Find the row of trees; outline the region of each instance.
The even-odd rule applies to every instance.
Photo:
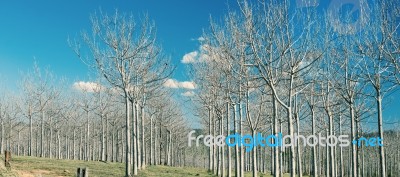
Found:
[[[19,156],[32,156],[48,158],[69,159],[91,161],[118,162],[125,163],[128,143],[137,150],[131,149],[129,168],[133,168],[133,163],[137,164],[137,169],[143,169],[148,165],[165,165],[184,166],[186,141],[185,132],[189,131],[188,125],[179,107],[179,103],[174,100],[172,92],[162,87],[147,92],[146,97],[129,107],[130,111],[134,111],[128,126],[136,125],[129,130],[133,134],[132,141],[127,141],[125,135],[126,128],[125,121],[126,116],[124,100],[119,90],[114,87],[107,87],[105,82],[77,82],[72,86],[66,86],[64,81],[59,81],[47,71],[43,72],[35,65],[34,70],[25,74],[21,85],[21,93],[2,93],[0,100],[0,151],[8,150]]]
[[[208,150],[208,169],[218,176],[244,176],[244,171],[251,171],[253,176],[258,176],[259,171],[266,172],[268,165],[271,175],[281,176],[285,173],[290,173],[292,177],[304,175],[333,177],[338,176],[396,176],[400,174],[400,169],[396,162],[399,158],[399,143],[390,140],[399,137],[396,133],[384,134],[383,102],[387,96],[396,91],[400,84],[399,60],[400,56],[399,17],[396,1],[385,1],[361,2],[359,22],[362,26],[344,25],[340,23],[350,23],[355,20],[351,13],[339,17],[329,12],[321,14],[316,8],[293,9],[289,1],[273,1],[239,2],[239,10],[228,13],[221,22],[212,20],[210,29],[204,33],[201,49],[201,58],[190,67],[194,79],[198,85],[197,96],[193,99],[198,105],[197,110],[205,126],[204,130],[213,135],[227,135],[233,132],[254,135],[258,133],[278,135],[279,131],[290,136],[299,135],[350,135],[350,140],[374,136],[382,138],[384,146],[373,148],[352,144],[350,148],[340,147],[303,147],[299,141],[293,146],[282,148],[271,148],[269,155],[265,155],[267,148],[253,147],[251,155],[238,145],[234,148],[210,146]]]
[[[0,106],[1,138],[0,151],[11,150],[18,155],[23,155],[53,158],[122,162],[126,164],[126,176],[138,175],[138,170],[145,169],[147,164],[154,165],[170,165],[183,166],[185,162],[185,135],[188,131],[188,125],[179,107],[180,103],[174,100],[172,91],[162,86],[175,70],[168,59],[156,42],[154,25],[145,17],[139,22],[134,20],[132,16],[122,15],[117,12],[111,15],[101,13],[91,16],[92,27],[91,33],[83,32],[82,39],[68,40],[72,49],[76,54],[98,77],[97,82],[76,82],[73,86],[74,90],[62,80],[58,80],[48,71],[43,72],[35,63],[34,71],[24,74],[19,93],[1,94]]]

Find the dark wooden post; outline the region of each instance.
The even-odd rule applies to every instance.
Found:
[[[88,177],[88,168],[77,168],[77,177]]]
[[[81,174],[80,176],[81,172],[81,168],[77,168],[77,177],[81,177]]]
[[[4,152],[5,156],[5,167],[10,168],[11,168],[10,162],[11,160],[11,151],[4,151],[5,153]]]

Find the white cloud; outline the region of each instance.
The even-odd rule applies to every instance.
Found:
[[[194,82],[188,81],[183,81],[185,82],[180,82],[179,85],[181,88],[190,89],[195,89],[196,87]]]
[[[196,94],[192,91],[187,91],[183,93],[180,94],[183,96],[187,97],[191,97],[195,95]]]
[[[193,51],[193,52],[188,53],[184,55],[182,60],[180,61],[185,64],[190,63],[195,63],[197,61],[198,57],[198,53],[197,51]]]
[[[182,59],[181,62],[185,64],[201,62],[206,62],[210,60],[210,58],[209,54],[211,50],[211,48],[209,45],[205,44],[204,44],[200,46],[198,50],[185,54]],[[199,39],[199,41],[201,37],[202,38],[201,36]],[[203,39],[204,41],[204,38]]]
[[[163,83],[164,87],[172,88],[176,88],[191,89],[191,90],[196,88],[196,84],[194,82],[190,81],[186,81],[180,82],[174,79],[168,79],[164,84]]]
[[[79,91],[86,92],[95,92],[99,90],[103,89],[103,88],[100,84],[92,82],[88,82],[80,81],[79,82],[75,82],[73,85],[73,88]]]
[[[179,84],[178,81],[177,81],[173,79],[168,79],[163,85],[165,86],[163,87],[174,88],[179,88]]]
[[[196,39],[197,38],[191,38],[192,41],[197,41],[201,42],[205,40],[205,38],[201,36]]]

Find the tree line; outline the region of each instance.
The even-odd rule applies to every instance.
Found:
[[[399,89],[399,38],[399,13],[394,1],[360,1],[358,25],[353,25],[354,18],[352,11],[338,15],[331,11],[321,12],[315,7],[294,9],[290,1],[272,1],[238,1],[239,10],[230,12],[221,20],[211,19],[210,28],[204,32],[200,50],[200,58],[191,64],[189,69],[192,77],[198,85],[198,93],[192,100],[197,103],[198,114],[202,119],[205,131],[212,135],[228,135],[234,133],[255,135],[259,133],[276,135],[280,132],[287,135],[316,135],[321,134],[326,137],[333,135],[350,135],[351,141],[374,135],[383,139],[384,146],[374,147],[359,146],[352,143],[350,147],[328,146],[303,147],[298,140],[294,146],[283,148],[270,148],[254,147],[250,153],[245,152],[245,147],[237,145],[233,148],[212,146],[208,150],[208,169],[218,176],[244,176],[245,171],[251,172],[253,176],[258,176],[258,172],[269,173],[274,176],[281,176],[288,172],[292,177],[305,175],[334,177],[339,176],[399,176],[399,166],[395,164],[399,157],[399,143],[391,140],[398,138],[398,133],[386,133],[383,113],[387,98]],[[386,119],[387,125],[394,122]]]

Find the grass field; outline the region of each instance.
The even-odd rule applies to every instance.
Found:
[[[62,160],[31,157],[13,157],[11,164],[12,168],[11,170],[7,170],[1,162],[0,177],[68,177],[72,177],[76,175],[76,169],[79,167],[89,167],[89,177],[124,177],[124,164],[118,163],[90,162],[71,160]],[[187,167],[183,168],[178,167],[156,166],[150,166],[139,172],[139,176],[144,177],[189,177],[193,176],[208,177],[213,177],[213,175],[207,172],[207,170],[199,168],[191,168]],[[259,174],[260,177],[269,177],[269,175]],[[246,173],[246,176],[251,176],[251,173]]]

